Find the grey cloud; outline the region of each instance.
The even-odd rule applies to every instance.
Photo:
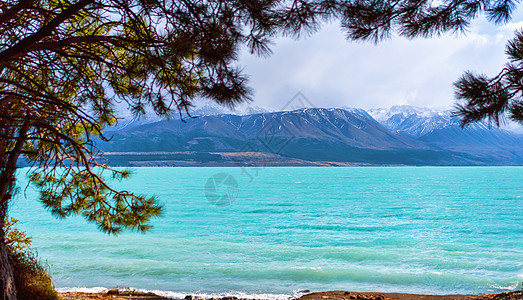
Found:
[[[319,32],[309,38],[296,41],[291,39],[279,39],[273,48],[274,54],[268,58],[261,58],[244,53],[240,61],[251,78],[251,85],[256,91],[254,104],[263,107],[278,109],[298,91],[302,92],[318,107],[336,107],[345,106],[367,108],[385,107],[400,104],[434,107],[451,107],[454,103],[452,83],[466,70],[475,70],[492,75],[500,69],[505,61],[504,50],[506,41],[512,37],[511,26],[495,26],[480,18],[475,22],[467,35],[445,35],[437,38],[409,40],[396,37],[377,45],[347,41],[337,24],[329,24]]]

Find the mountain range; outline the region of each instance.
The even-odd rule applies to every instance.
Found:
[[[305,108],[292,111],[280,111],[272,112],[257,108],[238,112],[224,111],[214,106],[204,107],[188,116],[166,120],[158,118],[142,119],[124,119],[117,126],[106,131],[110,141],[98,143],[99,148],[105,151],[110,165],[184,165],[231,166],[252,165],[518,165],[523,164],[523,137],[515,133],[489,126],[485,123],[474,123],[462,129],[459,121],[450,111],[408,106],[394,106],[390,108],[368,110],[349,108]]]

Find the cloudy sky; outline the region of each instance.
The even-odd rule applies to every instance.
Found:
[[[406,104],[418,106],[451,108],[454,102],[452,83],[466,70],[472,70],[494,76],[500,71],[506,60],[504,52],[506,42],[513,37],[515,29],[523,28],[523,10],[521,6],[515,14],[511,23],[497,26],[488,22],[482,17],[474,21],[468,33],[459,35],[448,34],[437,38],[408,40],[397,36],[377,44],[346,41],[338,23],[327,24],[317,33],[310,37],[297,40],[286,38],[278,39],[272,48],[274,53],[269,58],[263,58],[244,53],[239,63],[245,67],[244,72],[250,76],[250,84],[255,90],[255,101],[252,105],[278,110],[298,92],[302,92],[316,107],[339,107],[344,106],[364,108],[364,109]]]

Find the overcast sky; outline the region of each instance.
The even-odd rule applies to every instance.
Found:
[[[453,83],[466,70],[472,70],[490,75],[494,75],[501,70],[506,60],[504,52],[506,42],[514,36],[514,30],[523,28],[523,9],[519,8],[511,23],[497,26],[488,22],[482,17],[474,21],[467,35],[445,35],[437,38],[408,40],[404,38],[396,37],[378,44],[349,42],[344,38],[344,34],[337,23],[327,24],[318,32],[310,37],[297,40],[286,38],[278,39],[272,49],[274,53],[267,59],[244,53],[240,60],[240,64],[245,67],[244,73],[250,75],[250,85],[256,90],[253,105],[276,110],[281,109],[297,92],[301,92],[317,107],[339,107],[344,106],[364,108],[388,107],[394,105],[408,104],[418,106],[451,108],[454,103]]]

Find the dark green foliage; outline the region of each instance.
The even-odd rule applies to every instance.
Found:
[[[343,27],[347,29],[349,38],[369,40],[376,42],[389,37],[395,32],[408,38],[421,37],[428,37],[450,31],[455,32],[461,32],[466,30],[472,20],[484,11],[490,20],[496,23],[510,21],[511,14],[518,1],[440,1],[417,0],[394,1],[364,0],[356,0],[340,3],[343,16],[341,20]]]
[[[462,124],[465,125],[469,123],[481,120],[485,118],[492,123],[498,126],[503,122],[503,117],[506,116],[512,120],[523,124],[523,31],[518,31],[515,38],[507,44],[506,51],[509,61],[498,75],[492,78],[482,74],[478,75],[468,72],[463,75],[455,84],[456,90],[456,97],[460,101],[457,106],[457,114],[462,117]]]
[[[37,253],[30,248],[31,244],[31,238],[24,233],[13,227],[18,221],[12,218],[3,225],[6,229],[6,243],[8,256],[12,266],[17,290],[18,299],[23,300],[57,300],[58,296],[53,286],[51,277],[38,259]]]
[[[111,188],[101,171],[94,176],[87,170],[68,169],[64,170],[33,172],[31,180],[41,190],[40,199],[48,210],[58,218],[64,218],[71,215],[82,215],[90,222],[97,224],[100,230],[107,233],[116,234],[125,228],[143,232],[151,228],[148,223],[152,217],[160,216],[162,212],[162,206],[158,204],[154,197],[135,195],[126,191],[117,191]],[[115,179],[121,180],[131,175],[128,170],[111,172]]]

